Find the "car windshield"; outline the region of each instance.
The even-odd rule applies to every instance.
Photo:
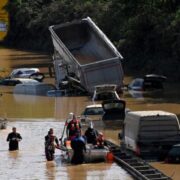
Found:
[[[30,74],[35,73],[35,70],[29,70],[25,71],[25,74]]]
[[[104,112],[102,107],[97,107],[93,108],[87,108],[84,113],[84,115],[102,115],[103,113]]]
[[[111,99],[115,99],[116,98],[115,93],[111,92],[103,92],[98,94],[97,93],[96,99],[101,100]]]
[[[113,103],[115,102],[111,103],[104,104],[104,109],[108,110],[109,109],[124,109],[124,104],[120,103]]]

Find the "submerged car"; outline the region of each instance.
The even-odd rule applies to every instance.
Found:
[[[105,121],[118,121],[123,122],[125,117],[126,111],[126,102],[123,100],[107,100],[102,102],[102,106],[104,111],[104,113],[102,117],[102,120]]]
[[[46,96],[48,91],[51,90],[52,90],[56,89],[54,85],[52,84],[38,82],[36,83],[28,83],[18,84],[14,87],[13,92],[15,94],[19,94],[34,95],[43,95],[43,96],[45,95]]]
[[[94,105],[90,105],[86,106],[85,110],[83,111],[80,118],[81,120],[81,122],[88,122],[92,120],[99,120],[101,119],[103,114],[104,114],[104,112],[101,104],[92,104]]]
[[[106,85],[101,85],[95,86],[95,90],[92,98],[92,101],[104,100],[113,99],[119,100],[120,99],[119,95],[118,95],[116,90],[117,86],[113,84],[104,84]]]
[[[42,81],[44,79],[44,75],[42,72],[41,74],[39,68],[17,68],[19,69],[15,69],[11,72],[10,77],[11,78],[29,78],[39,80],[37,81]]]
[[[131,90],[141,91],[156,90],[160,90],[158,89],[162,90],[163,88],[163,83],[167,78],[165,76],[153,74],[150,74],[146,75],[142,78],[137,78],[132,81],[128,86],[128,89]]]
[[[171,149],[168,153],[165,159],[165,162],[168,163],[180,163],[180,144],[175,144],[177,145],[173,145]]]
[[[10,86],[14,86],[18,84],[31,83],[38,83],[38,81],[34,79],[24,78],[6,78],[2,80],[1,79],[0,85]]]

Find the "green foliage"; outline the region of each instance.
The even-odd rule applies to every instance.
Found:
[[[159,73],[170,76],[180,79],[180,73],[173,73],[173,71],[179,72],[180,68],[180,35],[179,31],[180,27],[180,0],[107,0],[32,0],[10,0],[6,8],[10,15],[10,28],[5,43],[11,46],[39,50],[48,51],[53,49],[48,28],[51,25],[79,19],[90,16],[114,43],[125,58],[125,69],[130,72],[155,73]]]

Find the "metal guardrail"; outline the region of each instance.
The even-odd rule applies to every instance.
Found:
[[[157,169],[153,167],[146,161],[134,155],[129,153],[126,151],[122,151],[120,146],[116,145],[113,143],[107,140],[105,141],[107,145],[111,150],[114,156],[115,161],[125,169],[129,173],[136,179],[141,180],[171,180],[173,179],[167,176]]]

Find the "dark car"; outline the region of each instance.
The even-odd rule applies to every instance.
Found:
[[[175,144],[177,145],[172,146],[171,150],[168,152],[168,154],[165,159],[165,162],[170,163],[180,163],[180,144]]]
[[[125,111],[126,106],[126,102],[123,100],[107,100],[102,102],[102,106],[104,111],[104,113],[102,117],[102,120],[105,121],[119,121],[123,122],[125,117],[125,115],[126,109]]]
[[[133,90],[141,91],[156,90],[163,89],[163,83],[167,78],[165,76],[153,74],[147,74],[149,75],[146,75],[142,78],[137,78],[135,79],[128,85],[128,89]]]

